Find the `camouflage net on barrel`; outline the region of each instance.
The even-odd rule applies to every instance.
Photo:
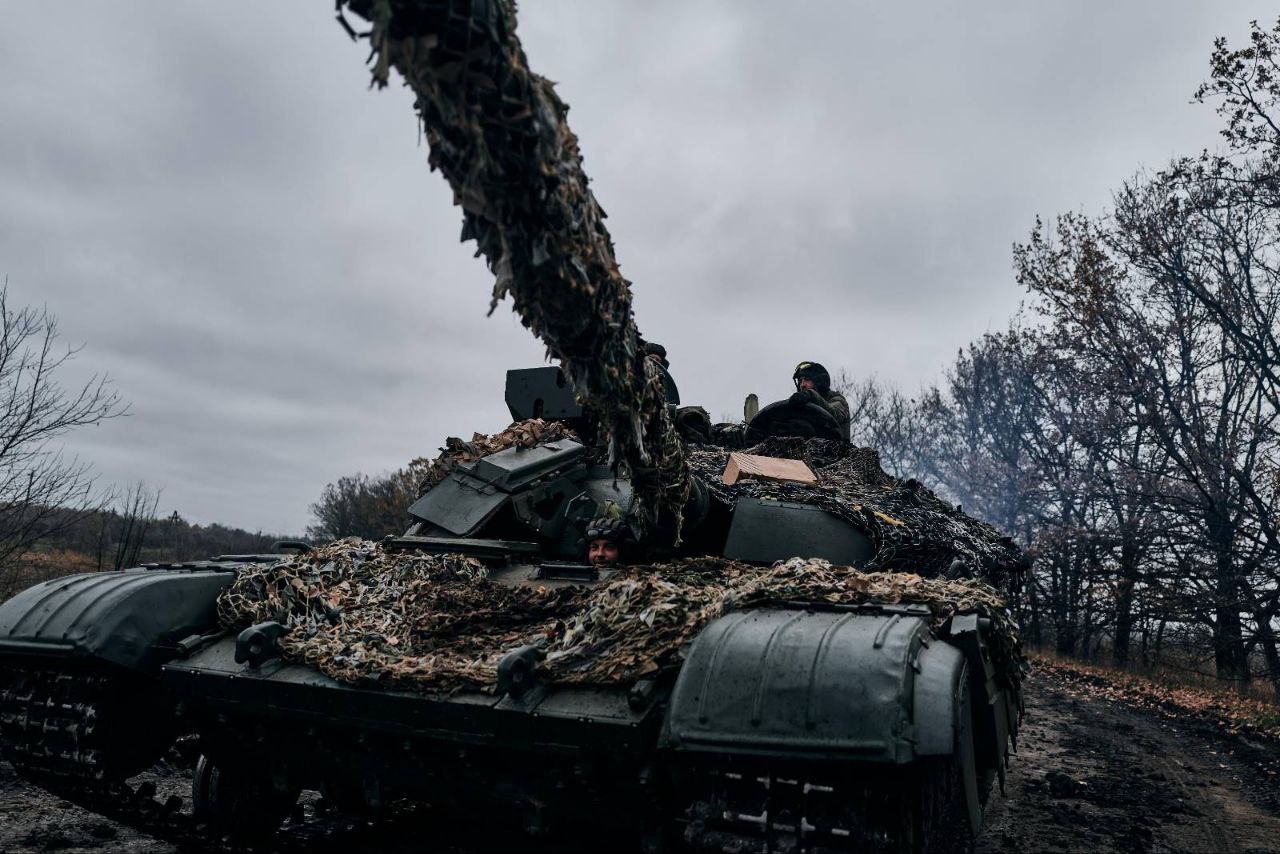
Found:
[[[927,575],[945,575],[954,561],[960,560],[959,575],[978,575],[1001,590],[1016,590],[1025,569],[1023,553],[1009,537],[942,500],[916,480],[897,480],[882,470],[877,452],[870,448],[847,448],[836,442],[821,439],[773,438],[745,451],[752,454],[805,460],[820,480],[815,486],[744,479],[728,487],[721,481],[730,451],[702,445],[689,451],[690,469],[722,501],[730,505],[743,496],[766,498],[817,506],[848,521],[873,539],[877,551],[865,569],[914,571]]]
[[[483,564],[469,557],[388,551],[378,544],[352,538],[270,565],[244,571],[218,598],[218,615],[224,627],[235,630],[270,619],[289,628],[280,645],[286,659],[311,664],[339,681],[408,690],[441,691],[463,688],[492,689],[502,654],[533,642],[545,645],[540,677],[546,682],[621,686],[679,664],[682,649],[712,620],[729,611],[794,600],[845,606],[866,603],[927,605],[936,629],[956,613],[975,613],[993,620],[993,653],[1001,679],[1012,688],[1020,683],[1023,660],[1016,627],[997,591],[979,580],[947,581],[907,573],[863,572],[817,560],[794,559],[765,568],[718,558],[689,559],[660,565],[630,567],[601,586],[513,586],[492,582]]]
[[[567,109],[549,82],[531,71],[517,36],[514,3],[506,0],[343,0],[338,4],[369,21],[374,82],[384,87],[394,67],[416,95],[415,104],[430,151],[429,164],[445,176],[464,215],[463,240],[473,239],[496,277],[490,310],[509,295],[522,322],[540,338],[589,407],[598,415],[607,437],[610,463],[628,465],[636,492],[651,518],[672,520],[676,542],[680,537],[680,514],[689,492],[685,458],[655,365],[643,356],[628,280],[621,275],[603,212],[588,186],[577,139],[566,122]]]

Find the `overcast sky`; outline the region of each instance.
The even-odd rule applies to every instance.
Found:
[[[161,512],[280,533],[300,532],[323,485],[348,472],[382,472],[436,451],[446,437],[505,427],[504,369],[542,364],[542,348],[505,307],[486,319],[491,278],[471,246],[459,244],[460,216],[442,179],[427,170],[407,90],[368,91],[367,46],[349,43],[325,0],[252,4],[88,2],[10,6],[0,33],[0,267],[14,303],[43,303],[59,318],[66,343],[86,345],[63,382],[106,371],[132,406],[132,415],[69,437],[68,450],[93,463],[104,484],[140,480],[163,489]],[[525,0],[519,30],[533,68],[558,83],[634,293],[641,332],[668,347],[685,403],[703,403],[715,417],[737,412],[749,391],[769,400],[789,392],[792,366],[806,358],[915,389],[936,380],[957,349],[985,331],[1001,329],[1022,298],[1011,273],[1010,248],[1040,215],[1105,209],[1112,189],[1137,169],[1217,144],[1213,109],[1189,104],[1217,34],[1240,42],[1250,19],[1270,20],[1275,5],[1261,2],[992,3],[778,2],[628,2]]]

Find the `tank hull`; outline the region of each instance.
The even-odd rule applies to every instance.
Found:
[[[340,682],[301,660],[285,660],[277,643],[287,628],[273,621],[229,631],[218,620],[219,595],[239,577],[252,586],[263,574],[238,572],[282,559],[266,554],[73,577],[36,586],[0,606],[0,753],[30,778],[110,814],[149,798],[118,795],[122,783],[160,758],[179,735],[196,736],[200,754],[189,821],[217,832],[266,834],[280,824],[301,789],[316,789],[344,810],[376,811],[405,798],[532,832],[595,838],[614,833],[643,847],[754,851],[951,850],[978,830],[984,798],[1002,772],[1021,703],[995,671],[987,641],[992,626],[970,614],[939,624],[926,606],[763,600],[705,623],[676,651],[615,685],[572,685],[573,671],[537,668],[537,645],[506,652],[494,683],[481,690],[391,690],[371,668],[335,668],[329,672],[367,674],[369,683]],[[377,545],[391,553],[467,555],[494,590],[517,588],[588,592],[626,579],[626,571],[564,562],[580,548],[575,520],[601,501],[630,493],[564,438],[536,453],[515,447],[453,470],[417,507],[420,521],[409,534]],[[708,514],[703,530],[721,526],[712,555],[729,549],[744,564],[768,565],[774,548],[786,553],[854,552],[856,526],[815,506],[741,499],[742,519],[728,505]],[[149,821],[172,804],[130,814]],[[332,580],[334,565],[313,567]]]
[[[891,849],[934,826],[924,819],[922,793],[934,792],[948,773],[954,777],[962,833],[972,833],[980,820],[983,772],[996,758],[975,753],[971,666],[961,649],[934,636],[916,609],[887,607],[838,610],[795,607],[740,612],[711,624],[694,642],[681,669],[627,689],[534,684],[518,696],[478,691],[426,694],[343,684],[305,666],[272,659],[255,666],[238,662],[231,637],[163,668],[163,683],[181,703],[186,725],[200,733],[204,751],[219,762],[258,756],[260,776],[287,781],[287,787],[321,789],[349,809],[376,810],[397,798],[411,798],[476,816],[501,815],[529,832],[608,833],[623,830],[628,838],[673,840],[695,848],[745,845],[747,850]],[[1003,694],[979,712],[1007,709]]]
[[[242,639],[220,633],[211,618],[216,594],[233,574],[205,566],[95,579],[110,609],[84,593],[93,579],[67,580],[1,606],[0,750],[25,775],[109,811],[108,789],[158,759],[179,734],[198,734],[201,752],[230,779],[251,780],[286,799],[302,788],[318,789],[347,810],[374,811],[407,797],[478,817],[495,816],[530,833],[617,834],[650,847],[779,851],[927,848],[923,841],[946,825],[967,835],[977,829],[983,795],[1002,764],[1016,699],[999,689],[984,667],[982,627],[957,621],[952,637],[935,637],[919,607],[869,606],[838,609],[803,603],[732,613],[708,625],[686,652],[682,665],[620,688],[526,683],[520,690],[419,693],[347,684],[270,652],[245,661]],[[77,611],[128,627],[123,639],[108,632],[79,632]],[[154,605],[157,589],[176,606],[168,619]]]

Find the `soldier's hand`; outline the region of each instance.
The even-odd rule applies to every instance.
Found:
[[[791,397],[791,403],[798,405],[809,404],[823,405],[825,402],[819,392],[814,389],[805,389],[796,391]]]

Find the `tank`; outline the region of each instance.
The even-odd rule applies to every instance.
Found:
[[[839,850],[951,850],[977,832],[993,782],[1002,778],[1022,707],[1016,678],[1000,668],[990,615],[959,612],[940,622],[926,604],[775,599],[712,618],[653,672],[605,685],[543,678],[540,651],[528,645],[504,651],[491,684],[402,686],[332,676],[284,651],[282,641],[301,628],[270,620],[243,627],[227,616],[228,592],[241,580],[288,560],[282,555],[240,555],[199,562],[79,575],[42,583],[0,605],[0,737],[4,756],[26,777],[106,813],[155,827],[166,808],[119,795],[127,780],[160,759],[180,735],[199,739],[190,814],[171,802],[172,818],[210,834],[261,839],[282,823],[303,789],[318,790],[347,811],[368,813],[405,798],[448,806],[451,814],[503,818],[528,831],[581,841],[607,833],[647,850],[822,851]],[[465,556],[484,568],[493,587],[584,591],[606,586],[631,570],[585,564],[584,528],[606,507],[628,524],[635,520],[632,484],[609,468],[600,448],[567,436],[589,433],[585,414],[556,367],[509,372],[506,401],[517,423],[559,426],[554,435],[452,465],[409,509],[414,520],[405,533],[376,544],[388,554]],[[908,562],[928,576],[965,570],[997,579],[1016,574],[1023,558],[1009,542],[920,488],[879,475],[884,499],[867,515],[840,515],[817,486],[759,481],[735,495],[714,478],[727,450],[690,441],[696,481],[683,544],[655,555],[632,543],[630,560],[732,559],[734,566],[766,567],[793,556],[890,571]],[[756,425],[715,425],[730,446],[761,438],[753,453],[779,447],[827,454],[824,472],[867,451],[810,437],[793,437],[794,413]],[[908,507],[933,519],[942,540],[917,535],[912,549],[865,522]],[[974,564],[974,544],[990,546],[983,565]]]
[[[376,543],[287,544],[285,554],[223,556],[207,561],[74,576],[37,585],[0,605],[0,751],[23,776],[100,811],[164,835],[204,833],[259,841],[279,828],[303,790],[318,790],[345,812],[375,812],[406,800],[429,803],[477,826],[512,823],[530,834],[658,851],[955,850],[979,831],[984,802],[1003,773],[1021,712],[1017,631],[992,590],[1016,579],[1025,561],[1011,541],[912,482],[885,476],[873,451],[850,447],[822,408],[779,400],[739,424],[713,424],[698,407],[676,408],[674,382],[648,353],[561,102],[548,82],[528,70],[509,0],[349,0],[338,7],[368,21],[374,81],[383,86],[395,67],[414,90],[432,165],[448,180],[464,213],[463,239],[474,239],[495,274],[494,304],[506,294],[559,366],[510,372],[505,397],[515,424],[503,442],[453,443],[432,467],[405,534]],[[190,811],[129,782],[179,740],[196,751]],[[622,567],[584,563],[586,524],[604,512],[636,534]],[[725,477],[734,450],[809,465],[814,481]],[[374,563],[390,572],[383,586],[360,577]],[[404,625],[411,613],[432,626]]]

